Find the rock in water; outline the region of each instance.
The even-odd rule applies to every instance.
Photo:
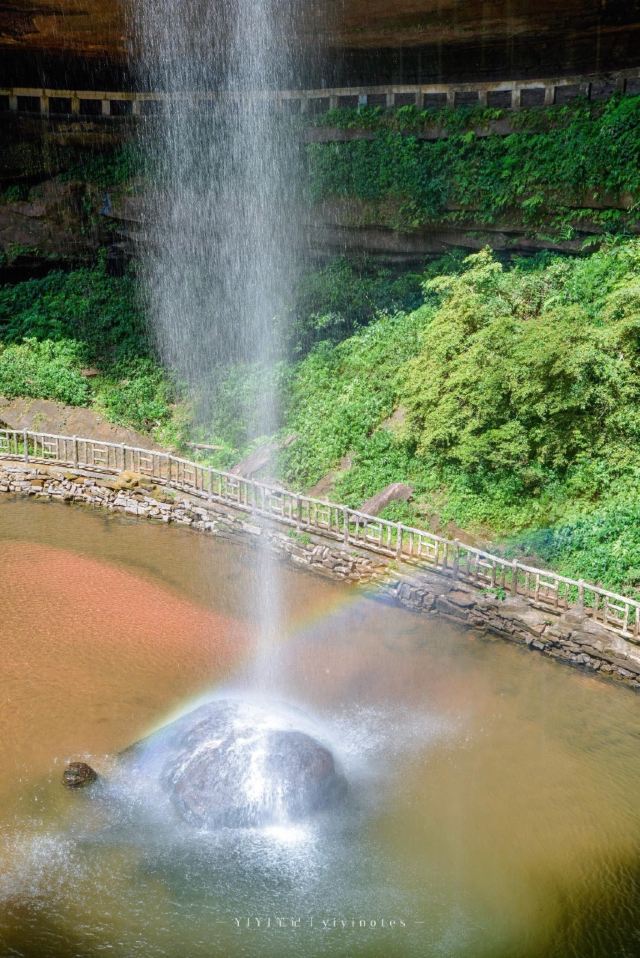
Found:
[[[261,707],[241,702],[214,701],[185,716],[136,746],[135,751],[144,764],[145,750],[151,754],[163,789],[181,818],[193,826],[206,829],[256,827],[299,821],[335,805],[346,794],[346,782],[329,750],[310,734],[297,728],[290,719]]]
[[[86,763],[82,762],[69,762],[66,767],[63,774],[63,783],[66,787],[73,788],[80,788],[91,784],[97,780],[98,776],[94,769]]]

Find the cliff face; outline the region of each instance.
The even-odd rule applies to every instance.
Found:
[[[560,8],[556,0],[328,0],[306,6],[302,20],[298,23],[296,43],[311,50],[326,50],[321,73],[309,80],[378,82],[511,76],[553,75],[570,72],[590,72],[636,65],[640,55],[640,0],[565,0]],[[95,81],[126,82],[125,69],[129,41],[125,0],[0,0],[0,82],[24,83],[45,80],[54,85],[57,77],[86,82],[93,76]]]
[[[0,46],[14,50],[32,50],[51,53],[56,51],[85,56],[104,56],[121,57],[125,51],[124,37],[125,27],[122,4],[111,0],[56,0],[52,3],[45,0],[16,0],[9,2],[0,2]]]

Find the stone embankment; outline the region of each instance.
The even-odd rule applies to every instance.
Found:
[[[42,499],[89,505],[126,514],[189,527],[202,533],[220,536],[255,547],[260,542],[281,560],[313,572],[375,590],[376,596],[419,613],[436,614],[477,631],[494,634],[560,661],[619,681],[636,690],[640,690],[640,648],[575,610],[564,611],[527,602],[522,597],[502,596],[500,590],[478,589],[455,577],[453,572],[432,571],[422,566],[400,563],[339,545],[334,541],[294,530],[283,532],[272,523],[238,513],[226,506],[202,503],[196,499],[154,484],[151,480],[127,472],[112,478],[84,470],[69,471],[58,467],[39,467],[7,462],[0,466],[0,492],[33,496]]]

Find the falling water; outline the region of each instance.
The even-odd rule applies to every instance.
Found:
[[[299,57],[294,53],[295,17],[291,0],[136,0],[132,12],[138,80],[152,90],[176,95],[141,126],[140,142],[150,161],[154,188],[149,200],[140,257],[153,326],[162,357],[189,390],[200,420],[210,419],[220,381],[232,363],[238,376],[256,374],[259,387],[248,417],[249,437],[271,435],[278,427],[279,403],[274,373],[281,346],[281,318],[290,299],[300,247],[298,200],[298,140],[291,130],[291,118],[266,93],[294,83]],[[279,622],[277,569],[264,551],[260,558],[258,607],[261,634],[256,671],[264,684]],[[246,407],[235,414],[247,415]]]

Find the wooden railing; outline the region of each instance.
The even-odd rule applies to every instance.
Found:
[[[105,117],[142,116],[156,113],[168,106],[176,110],[185,104],[205,106],[218,99],[233,97],[247,103],[270,101],[292,113],[320,113],[341,106],[356,107],[371,106],[394,107],[412,105],[422,108],[433,108],[467,106],[492,106],[510,109],[533,106],[547,106],[565,102],[577,96],[595,99],[607,98],[616,92],[640,93],[640,70],[636,68],[612,73],[524,80],[485,81],[472,83],[446,83],[400,84],[282,91],[270,90],[230,92],[218,91],[205,91],[197,93],[178,93],[60,89],[15,87],[0,88],[0,111],[9,114],[21,113],[48,116],[100,116]]]
[[[163,452],[73,436],[63,436],[24,430],[0,429],[0,459],[19,459],[27,463],[50,463],[111,473],[127,470],[153,479],[155,483],[248,513],[267,518],[302,532],[309,532],[400,561],[422,564],[499,595],[518,595],[537,605],[560,611],[574,608],[628,639],[640,641],[640,602],[588,583],[491,554],[483,550],[422,530],[362,513],[344,506],[297,494]]]

